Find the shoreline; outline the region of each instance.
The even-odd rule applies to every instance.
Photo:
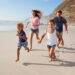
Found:
[[[0,32],[16,32],[16,29],[12,30],[0,30]],[[75,24],[73,25],[66,24],[69,26],[67,27],[75,27]],[[41,24],[40,29],[42,26]],[[44,27],[46,26],[45,24]],[[16,27],[15,26],[15,28],[16,28]],[[28,29],[28,28],[27,27],[27,29]],[[29,29],[30,31],[30,28]],[[25,29],[24,28],[24,30],[25,30]]]

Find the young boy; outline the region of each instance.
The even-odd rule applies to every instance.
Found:
[[[18,23],[17,26],[18,32],[17,30],[17,35],[19,38],[19,40],[17,52],[17,57],[16,62],[19,61],[20,51],[20,50],[22,46],[26,49],[27,49],[29,53],[29,48],[27,46],[28,44],[26,34],[23,29],[24,27],[23,23]]]
[[[51,58],[51,62],[52,61],[56,59],[55,53],[55,49],[57,41],[56,33],[55,28],[55,24],[54,20],[49,20],[49,21],[46,31],[42,36],[39,42],[40,44],[42,40],[45,36],[46,34],[47,41],[47,45],[49,53],[49,58]]]
[[[58,10],[56,14],[56,17],[54,19],[56,26],[56,32],[58,40],[58,45],[57,43],[58,49],[60,44],[64,45],[64,41],[62,36],[63,34],[63,24],[65,27],[66,32],[67,30],[67,22],[65,18],[63,17],[62,16],[62,11],[60,10]]]

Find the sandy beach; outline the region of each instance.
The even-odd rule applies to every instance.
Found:
[[[33,51],[30,53],[29,53],[22,48],[21,51],[20,61],[16,63],[15,61],[16,57],[17,41],[16,32],[14,31],[0,32],[0,75],[75,75],[75,26],[69,26],[69,30],[68,35],[65,31],[64,33],[63,37],[64,36],[65,43],[64,47],[59,49],[57,47],[56,50],[56,55],[58,59],[58,61],[50,62],[49,61],[48,57],[48,53],[45,41],[47,40],[45,38],[41,44],[37,44],[37,41],[34,40],[36,40],[34,36],[34,38]],[[63,65],[62,63],[63,61]]]

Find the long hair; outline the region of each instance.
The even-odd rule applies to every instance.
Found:
[[[32,11],[35,15],[35,17],[41,18],[42,14],[40,10],[32,10]]]

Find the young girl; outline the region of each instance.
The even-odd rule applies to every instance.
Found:
[[[37,40],[39,40],[39,34],[38,36],[39,32],[39,27],[40,23],[41,13],[39,10],[32,10],[31,25],[31,30],[30,43],[30,50],[32,50],[32,40],[35,33]]]
[[[51,62],[52,61],[56,59],[55,53],[56,41],[57,41],[56,36],[55,28],[55,24],[54,20],[49,20],[48,26],[45,33],[44,33],[39,42],[40,44],[42,40],[45,36],[46,34],[47,41],[47,45],[49,53],[49,58],[51,58]]]
[[[20,50],[22,46],[26,49],[27,49],[29,53],[29,48],[27,46],[28,44],[26,34],[23,29],[24,27],[23,23],[19,23],[17,24],[17,28],[18,32],[17,30],[17,35],[19,38],[18,46],[17,53],[17,57],[16,62],[19,61]]]

